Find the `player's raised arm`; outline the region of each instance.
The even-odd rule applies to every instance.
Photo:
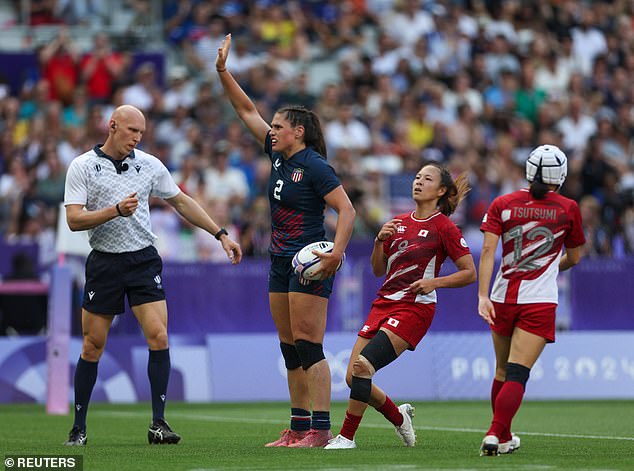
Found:
[[[225,92],[237,114],[260,144],[263,145],[267,134],[270,129],[269,125],[262,117],[257,110],[254,104],[236,81],[226,66],[226,61],[229,54],[231,43],[231,34],[227,34],[221,45],[218,49],[218,54],[216,60],[216,69]]]

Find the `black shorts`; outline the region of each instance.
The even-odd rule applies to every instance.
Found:
[[[86,262],[86,282],[84,291],[83,308],[91,313],[109,315],[122,314],[125,310],[124,295],[127,295],[130,306],[134,306],[165,299],[162,281],[162,261],[154,245],[135,252],[115,253],[106,253],[93,250],[89,255]]]
[[[299,275],[294,272],[292,265],[292,257],[287,257],[271,255],[271,265],[268,278],[268,293],[281,293],[296,292],[310,294],[326,298],[330,297],[334,280],[334,276],[324,280],[316,281],[310,281],[306,284],[300,284]]]

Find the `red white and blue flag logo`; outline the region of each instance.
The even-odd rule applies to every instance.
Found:
[[[295,168],[292,173],[291,177],[292,181],[296,183],[301,181],[303,177],[304,169],[299,168]]]

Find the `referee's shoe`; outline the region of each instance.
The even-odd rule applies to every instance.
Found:
[[[85,430],[80,429],[78,426],[74,426],[69,433],[68,440],[63,444],[66,446],[85,446],[87,443],[87,436]]]
[[[162,418],[154,420],[149,426],[148,435],[148,440],[149,444],[177,444],[181,438],[177,433],[173,432],[168,423]]]

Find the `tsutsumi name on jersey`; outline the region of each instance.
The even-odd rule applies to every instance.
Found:
[[[114,206],[132,193],[136,192],[139,203],[135,212],[129,217],[117,217],[89,231],[89,242],[93,249],[109,253],[119,253],[137,251],[152,245],[157,238],[151,231],[150,216],[148,200],[151,195],[166,199],[176,196],[180,191],[169,172],[160,160],[153,156],[137,149],[130,153],[123,161],[115,162],[96,145],[93,149],[75,158],[70,164],[66,179],[64,205],[79,204],[92,211]]]
[[[524,207],[520,206],[516,206],[502,212],[502,220],[504,221],[511,218],[516,219],[522,219],[522,218],[534,220],[556,221],[558,218],[558,210],[554,208],[533,207],[529,206]],[[504,214],[507,210],[509,214]]]

